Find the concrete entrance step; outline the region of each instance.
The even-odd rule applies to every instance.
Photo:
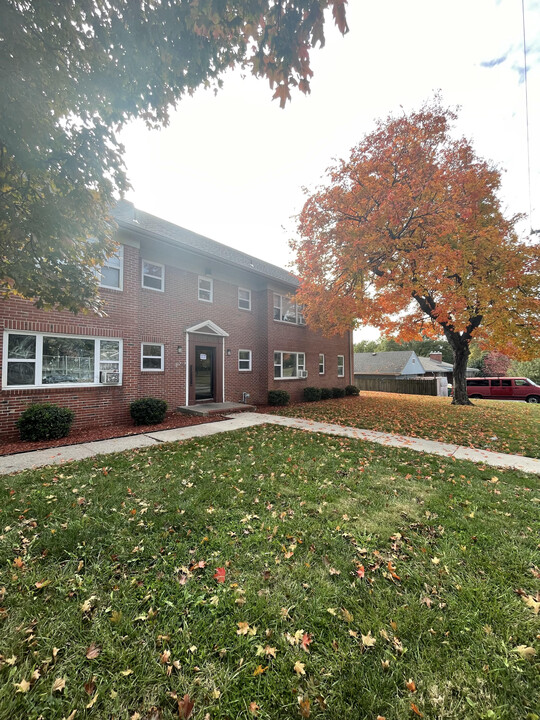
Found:
[[[256,411],[256,407],[248,404],[231,402],[217,403],[212,402],[191,406],[180,406],[175,411],[185,414],[199,416],[206,416],[210,415],[231,413],[238,412],[252,412]]]

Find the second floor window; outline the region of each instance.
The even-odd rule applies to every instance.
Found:
[[[164,279],[165,269],[164,265],[143,260],[142,265],[142,285],[143,287],[160,291],[164,291]]]
[[[251,310],[251,291],[247,289],[239,288],[238,291],[238,309]]]
[[[98,272],[98,280],[101,287],[113,289],[122,290],[123,284],[123,246],[120,246],[114,254],[106,260]]]
[[[209,278],[205,277],[199,277],[198,282],[198,299],[202,301],[209,302],[213,302],[213,280]]]
[[[293,300],[286,296],[274,293],[273,296],[273,316],[274,320],[279,321],[302,325],[306,324],[303,314],[303,306],[298,304]]]

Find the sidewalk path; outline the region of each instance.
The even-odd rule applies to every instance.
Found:
[[[317,432],[377,443],[389,447],[396,447],[480,463],[496,467],[516,469],[524,472],[540,474],[540,460],[517,455],[510,455],[417,438],[374,431],[309,420],[259,413],[246,412],[230,416],[225,421],[154,432],[51,449],[34,451],[8,456],[0,456],[0,474],[7,474],[33,468],[62,463],[132,449],[151,446],[164,442],[180,441],[196,437],[203,437],[264,424],[273,424],[313,432]]]

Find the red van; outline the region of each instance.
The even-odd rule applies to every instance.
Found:
[[[486,399],[510,399],[515,400],[519,399],[524,400],[530,403],[540,403],[540,386],[527,378],[507,377],[477,377],[467,379],[467,390],[469,398]]]

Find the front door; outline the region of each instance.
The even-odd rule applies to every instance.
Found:
[[[195,345],[195,402],[211,401],[215,400],[215,387],[216,383],[215,370],[215,348],[201,345]]]

